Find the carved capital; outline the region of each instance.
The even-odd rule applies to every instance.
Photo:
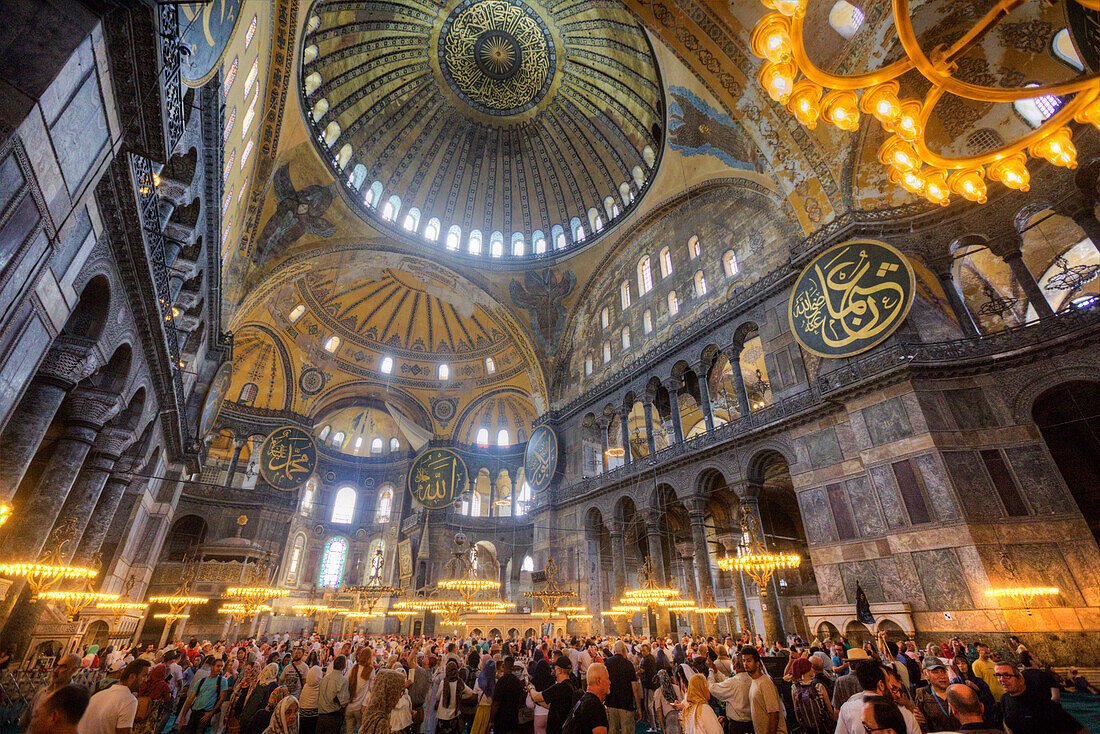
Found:
[[[106,427],[99,432],[92,450],[97,454],[102,454],[116,462],[121,455],[136,439],[135,434],[131,431],[122,428]]]
[[[70,422],[91,427],[98,431],[112,418],[122,410],[122,399],[118,394],[89,387],[78,387],[69,395],[70,405],[69,418]]]
[[[37,379],[47,378],[55,381],[70,389],[93,372],[97,365],[97,360],[94,350],[95,343],[93,340],[61,334],[54,341],[37,373]]]

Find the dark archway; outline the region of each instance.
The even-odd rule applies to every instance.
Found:
[[[1100,505],[1100,382],[1072,381],[1058,386],[1041,395],[1033,404],[1032,415],[1061,474],[1084,517],[1095,540],[1100,544],[1100,514],[1095,511]]]
[[[183,560],[205,541],[207,534],[207,524],[204,519],[196,515],[187,515],[177,520],[172,526],[166,538],[162,555],[162,560],[170,562],[178,562]]]

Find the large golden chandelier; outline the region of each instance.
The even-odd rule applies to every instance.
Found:
[[[955,43],[925,52],[919,44],[910,19],[909,0],[892,0],[893,22],[906,57],[877,70],[855,75],[835,75],[816,67],[806,54],[802,24],[809,0],[761,0],[771,11],[758,22],[751,37],[752,52],[766,59],[759,72],[758,81],[771,98],[780,103],[801,123],[812,130],[820,118],[846,131],[858,129],[860,113],[872,115],[890,135],[877,154],[881,162],[890,168],[889,180],[935,204],[946,205],[953,193],[977,204],[987,201],[986,178],[1025,192],[1029,188],[1028,157],[1039,157],[1061,167],[1076,168],[1076,151],[1068,125],[1071,121],[1100,127],[1100,75],[1092,74],[1053,84],[1013,88],[988,87],[965,82],[954,76],[955,62],[1025,0],[1001,0]],[[925,127],[934,107],[945,93],[983,103],[1006,103],[1048,95],[1071,96],[1056,113],[1027,135],[993,150],[976,155],[951,157],[930,150],[925,140]],[[899,98],[899,78],[915,68],[932,86],[923,100]],[[1100,0],[1069,0],[1093,10],[1100,9]]]

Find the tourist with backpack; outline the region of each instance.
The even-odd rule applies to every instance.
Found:
[[[562,727],[570,713],[583,696],[571,679],[572,662],[567,656],[563,655],[557,658],[553,668],[555,682],[540,692],[532,685],[528,684],[528,693],[534,702],[548,709],[545,727],[545,734],[562,734]]]
[[[830,734],[834,731],[837,717],[825,688],[819,681],[814,680],[812,662],[806,658],[800,658],[793,661],[791,669],[792,681],[791,695],[795,717],[805,734]]]
[[[589,668],[587,674],[587,690],[574,707],[562,726],[562,734],[608,734],[608,718],[604,702],[611,691],[611,682],[606,666],[601,663],[594,663]]]
[[[186,728],[179,727],[188,734],[204,734],[212,727],[214,718],[224,702],[228,686],[225,677],[221,675],[224,663],[221,659],[208,660],[210,673],[199,681],[194,690],[189,696],[184,706],[177,723],[187,718]],[[186,718],[189,711],[190,717]]]

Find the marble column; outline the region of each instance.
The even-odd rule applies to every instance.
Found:
[[[623,456],[624,466],[628,466],[632,461],[632,456],[629,431],[629,418],[630,410],[625,406],[621,406],[619,410],[620,424],[620,435],[622,447],[624,452]]]
[[[712,576],[705,524],[705,514],[703,502],[697,499],[689,511],[694,549],[696,584],[699,591],[699,597],[697,601],[700,605],[711,607],[715,605],[714,585]],[[717,624],[712,615],[707,615],[706,630],[707,634],[717,634]]]
[[[981,335],[979,328],[968,308],[952,276],[950,265],[950,261],[939,261],[932,264],[932,269],[944,290],[949,305],[963,332],[964,336],[971,337],[977,337]]]
[[[1097,199],[1096,180],[1097,165],[1095,159],[1078,168],[1077,178],[1079,187],[1082,180],[1087,181],[1088,190],[1082,190],[1081,195],[1072,197],[1055,208],[1056,212],[1071,219],[1081,228],[1097,250],[1100,251],[1100,223],[1095,214],[1095,207]]]
[[[643,408],[646,430],[646,435],[649,452],[651,459],[655,454],[657,449],[652,417],[652,405],[651,398],[647,395],[643,403]]]
[[[669,395],[671,414],[671,419],[673,427],[673,435],[675,443],[683,443],[684,436],[678,393],[682,383],[676,379],[670,379],[665,385]]]
[[[760,598],[764,622],[764,635],[769,643],[776,640],[783,640],[785,636],[782,619],[779,609],[780,601],[777,594],[778,584],[768,583],[768,589],[760,589]],[[752,496],[744,497],[741,500],[743,511],[752,513],[755,517],[761,533],[763,533],[763,524],[756,493]],[[766,547],[767,543],[765,537],[758,538]],[[751,579],[746,577],[747,584]]]
[[[729,589],[734,603],[734,617],[739,632],[743,631],[747,632],[751,629],[747,601],[739,570],[732,570],[725,573],[728,578]],[[732,536],[722,541],[726,551],[726,558],[733,558],[737,556],[738,550],[737,538]]]
[[[750,410],[747,389],[740,363],[740,356],[744,348],[744,343],[735,342],[729,350],[729,357],[736,395],[738,402],[741,417],[748,417]]]
[[[497,481],[490,473],[490,486],[489,505],[487,513],[487,516],[491,517],[496,516],[495,504],[497,488]]]
[[[609,448],[609,440],[608,431],[611,419],[607,416],[601,416],[597,421],[598,427],[599,425],[602,456],[601,464],[605,474],[610,468],[610,459],[608,454]]]
[[[94,341],[61,334],[55,341],[8,421],[0,439],[0,498],[10,504],[23,477],[66,395],[81,380],[91,373],[95,365]]]
[[[612,558],[614,584],[611,602],[612,606],[616,606],[625,593],[627,580],[624,535],[623,530],[615,530],[610,533],[611,539],[613,559]],[[626,634],[630,622],[625,616],[615,617],[618,634]]]
[[[701,407],[703,411],[707,431],[712,431],[715,427],[714,415],[711,400],[707,375],[709,371],[709,364],[706,362],[701,362],[696,368],[701,399]]]
[[[109,477],[122,453],[135,439],[133,432],[124,429],[107,426],[97,436],[94,445],[58,515],[59,519],[55,526],[69,518],[76,518],[73,539],[66,548],[67,560],[71,560],[75,554]]]
[[[599,547],[598,529],[589,527],[586,532],[586,546],[588,557],[588,588],[589,606],[592,616],[599,619],[603,609],[601,583],[602,560]]]
[[[231,487],[238,465],[241,452],[246,440],[239,438],[233,439],[234,447],[234,452],[230,464],[225,484]]]
[[[662,588],[668,588],[668,576],[661,541],[661,534],[659,522],[660,514],[654,510],[646,515],[646,525],[649,556],[657,585]],[[657,606],[654,613],[657,621],[657,634],[663,636],[669,633],[669,613]]]
[[[1046,319],[1053,318],[1055,314],[1038,283],[1024,261],[1020,247],[1022,243],[1020,236],[1016,235],[1012,248],[1000,255],[1002,260],[1009,265],[1014,279],[1021,287],[1028,299],[1029,304],[1033,306],[1040,319]]]
[[[90,562],[93,556],[100,551],[101,547],[123,497],[133,478],[129,472],[120,472],[116,470],[108,478],[88,521],[83,537],[73,558],[73,563],[79,565]]]

